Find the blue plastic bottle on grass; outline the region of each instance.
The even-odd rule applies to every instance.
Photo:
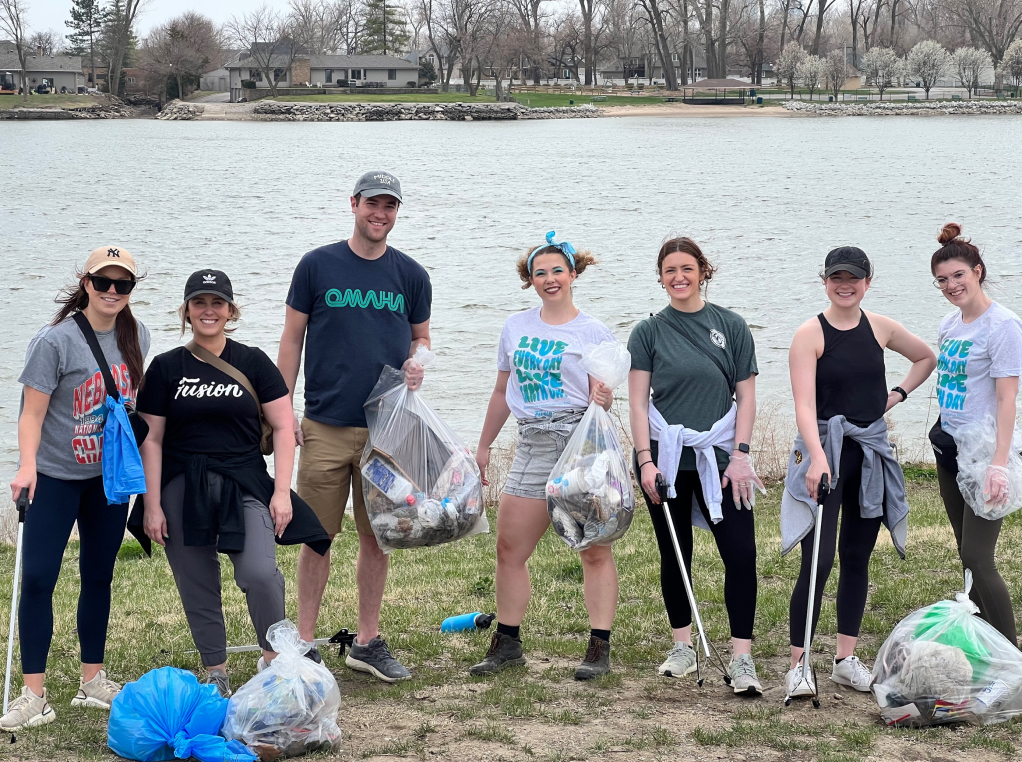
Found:
[[[441,630],[448,633],[469,631],[479,629],[488,629],[495,618],[495,614],[485,614],[481,612],[471,613],[449,617],[442,622]]]

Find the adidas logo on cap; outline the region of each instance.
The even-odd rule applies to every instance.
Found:
[[[216,276],[212,274],[205,274],[203,277],[203,284],[216,284]]]

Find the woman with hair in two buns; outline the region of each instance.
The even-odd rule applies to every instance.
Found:
[[[1016,401],[1022,369],[1022,321],[1017,315],[989,297],[984,288],[988,270],[976,245],[961,237],[961,224],[947,223],[938,236],[939,247],[930,258],[934,284],[955,309],[941,320],[938,333],[937,396],[941,415],[929,434],[935,457],[940,492],[953,530],[963,567],[972,571],[974,582],[971,595],[980,608],[980,615],[1017,646],[1017,636],[1011,596],[995,564],[995,550],[1003,518],[984,518],[977,513],[1006,504],[1009,491],[1007,469],[1016,429]],[[993,438],[993,453],[982,477],[982,506],[969,506],[960,487],[958,449],[976,428],[970,424],[980,424],[986,436]]]
[[[825,475],[831,489],[823,501],[817,580],[813,596],[812,633],[817,626],[824,589],[837,553],[841,563],[837,594],[837,642],[831,681],[867,693],[872,673],[854,654],[867,598],[869,562],[882,524],[887,525],[897,552],[904,557],[908,509],[902,471],[893,452],[884,415],[925,381],[937,363],[929,346],[893,319],[860,308],[872,282],[873,266],[864,251],[845,245],[828,253],[821,277],[830,306],[798,328],[790,348],[789,365],[798,432],[789,461],[781,510],[782,555],[801,543],[801,570],[790,601],[791,668],[786,677],[788,696],[803,697],[817,694],[814,674],[804,674],[802,661],[815,535],[815,518],[821,480]],[[913,364],[901,383],[888,389],[885,362],[885,349],[896,351]]]

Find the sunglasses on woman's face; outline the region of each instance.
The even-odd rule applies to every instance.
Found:
[[[126,295],[130,293],[135,286],[137,281],[133,279],[115,279],[90,273],[89,278],[93,287],[98,292],[105,293],[109,291],[111,285],[113,285],[116,293],[120,295]]]

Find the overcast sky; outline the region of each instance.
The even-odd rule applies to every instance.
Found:
[[[267,5],[283,9],[288,6],[288,0],[204,0],[144,0],[143,8],[140,14],[138,29],[140,36],[145,34],[148,29],[188,10],[197,10],[209,16],[217,23],[225,22],[233,15],[243,13],[260,5],[265,1]],[[63,23],[70,17],[69,11],[72,4],[71,0],[26,0],[29,7],[29,24],[32,31],[43,31],[52,28],[64,33],[68,31]]]

